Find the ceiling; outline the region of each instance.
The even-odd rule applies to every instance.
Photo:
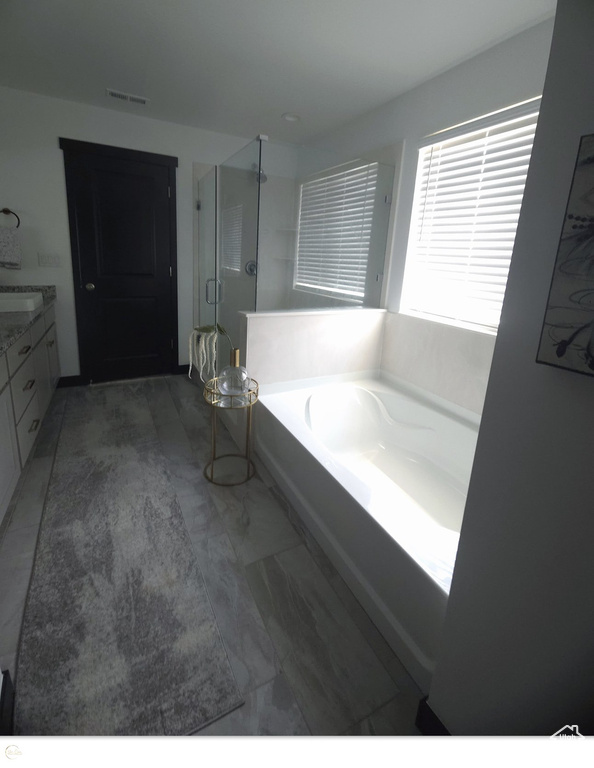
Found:
[[[262,133],[275,140],[302,143],[351,120],[461,62],[554,14],[556,0],[2,0],[0,7],[0,81],[2,85],[249,138]],[[151,99],[146,106],[119,102],[105,95],[106,87]],[[302,120],[290,124],[280,117],[284,112],[298,113]]]

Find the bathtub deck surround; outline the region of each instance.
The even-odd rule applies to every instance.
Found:
[[[242,313],[241,335],[242,347],[246,349],[246,364],[253,376],[264,385],[328,376],[372,373],[397,379],[456,406],[481,415],[496,337],[493,333],[456,327],[424,318],[378,309],[356,308],[336,310],[304,310],[250,313]]]
[[[449,411],[444,404],[405,387],[396,388],[382,380],[339,376],[333,378],[262,387],[256,450],[284,492],[423,690],[427,691],[435,663],[456,555],[477,434],[478,418],[459,407]]]
[[[243,320],[248,367],[259,375],[261,404],[256,423],[256,450],[293,505],[421,687],[427,693],[441,636],[495,336],[380,310],[356,310],[244,313]],[[356,389],[332,390],[348,380]],[[407,584],[406,589],[394,589],[394,584]]]
[[[330,562],[307,532],[294,523],[298,518],[263,467],[247,485],[223,489],[207,483],[201,473],[210,451],[209,413],[200,387],[180,376],[109,385],[114,413],[133,396],[153,421],[184,523],[245,705],[200,731],[200,735],[418,734],[413,724],[421,693]],[[0,548],[0,666],[14,673],[15,653],[37,531],[63,418],[75,389],[58,390],[29,463],[9,509],[10,525]],[[231,439],[223,433],[221,438],[231,450]]]
[[[251,375],[262,384],[270,385],[281,382],[346,373],[379,370],[380,364],[385,310],[362,308],[333,310],[299,310],[276,312],[241,313],[241,326],[242,346],[246,351],[246,365]]]

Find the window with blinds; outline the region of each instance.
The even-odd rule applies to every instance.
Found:
[[[235,206],[231,206],[222,210],[221,221],[221,264],[224,268],[235,271],[239,271],[241,266],[242,227],[243,221],[243,206],[240,204]]]
[[[437,141],[420,149],[401,303],[401,311],[416,312],[448,320],[497,328],[499,321],[538,115],[539,99],[473,123],[474,131],[467,125],[448,132]]]
[[[300,188],[300,201],[297,254],[294,277],[294,288],[361,303],[364,299],[378,174],[378,163],[371,163],[336,171],[302,184]]]

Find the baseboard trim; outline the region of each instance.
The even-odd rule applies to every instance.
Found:
[[[88,379],[80,375],[75,375],[71,376],[64,376],[60,378],[56,388],[64,388],[78,386],[84,386],[90,383]],[[176,375],[187,374],[188,370],[188,364],[179,365],[173,366],[170,374],[164,374],[167,375]],[[98,382],[101,383],[110,383],[108,382]],[[151,378],[149,377],[140,377],[143,378]]]
[[[80,375],[75,375],[73,376],[64,376],[59,379],[57,386],[57,388],[63,388],[86,385],[90,382]]]
[[[14,698],[14,687],[8,670],[2,671],[2,694],[0,700],[0,735],[7,736],[13,734],[13,720]]]
[[[423,735],[432,736],[450,736],[450,733],[433,711],[428,702],[428,696],[420,701],[418,708],[415,725]]]

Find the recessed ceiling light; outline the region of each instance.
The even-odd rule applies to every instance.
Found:
[[[300,116],[295,113],[287,112],[281,115],[282,119],[283,119],[289,122],[297,122],[301,119]]]

